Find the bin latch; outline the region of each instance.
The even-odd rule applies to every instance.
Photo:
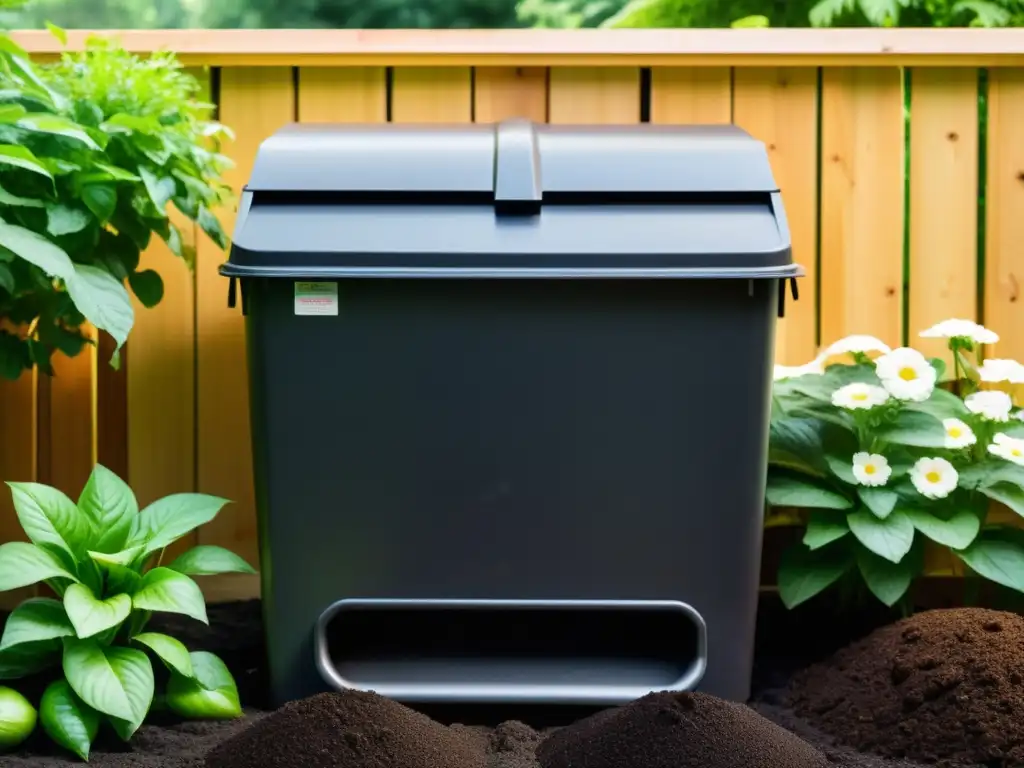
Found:
[[[778,284],[779,295],[778,302],[777,315],[780,319],[785,317],[786,291],[788,284],[793,301],[799,301],[799,293],[797,281],[796,277],[780,280]]]
[[[241,298],[242,312],[243,316],[248,315],[248,303],[245,282],[233,276],[229,280],[227,304],[229,309],[234,309],[237,305],[237,300],[238,292],[241,291]]]
[[[493,189],[496,213],[509,215],[532,216],[540,213],[543,192],[541,184],[540,153],[535,127],[529,120],[512,119],[495,124],[496,139]]]

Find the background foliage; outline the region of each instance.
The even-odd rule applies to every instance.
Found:
[[[565,28],[606,26],[681,27],[725,27],[741,18],[764,17],[771,26],[995,26],[1024,24],[1024,0],[289,0],[78,0],[35,0],[7,21],[15,27],[38,28],[48,21],[69,28],[174,28],[185,27],[234,28],[482,28],[537,27]]]

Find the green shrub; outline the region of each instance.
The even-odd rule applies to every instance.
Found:
[[[168,52],[141,59],[109,41],[92,39],[84,52],[65,53],[57,63],[36,67],[8,35],[0,35],[0,318],[10,321],[0,332],[0,377],[14,378],[34,366],[49,374],[55,349],[74,357],[89,342],[81,326],[87,321],[114,337],[118,351],[132,329],[134,314],[126,284],[145,307],[155,306],[163,296],[163,279],[153,270],[139,270],[140,255],[156,233],[175,254],[191,263],[194,256],[166,212],[171,204],[197,224],[223,248],[228,240],[212,211],[226,199],[229,190],[218,179],[230,163],[215,147],[227,129],[208,119],[212,106],[199,101],[200,85]]]
[[[214,518],[227,501],[213,496],[186,493],[168,496],[139,511],[134,493],[116,474],[97,464],[76,504],[57,489],[37,483],[9,483],[20,524],[30,541],[0,544],[0,593],[43,582],[56,596],[27,599],[9,615],[0,643],[0,680],[15,680],[39,673],[57,672],[39,703],[39,724],[56,743],[85,759],[102,723],[108,724],[123,740],[129,740],[147,717],[155,698],[155,678],[150,654],[166,666],[170,676],[164,700],[171,710],[182,717],[221,718],[241,714],[236,685],[224,662],[209,652],[190,652],[180,641],[168,635],[144,630],[152,612],[178,613],[207,623],[205,600],[192,575],[255,572],[242,558],[218,546],[197,546],[162,566],[165,547]]]
[[[1024,383],[1024,365],[1012,360],[979,360],[975,348],[998,341],[998,335],[967,320],[947,320],[922,333],[922,337],[947,338],[955,368],[944,386],[945,364],[907,347],[893,350],[871,336],[852,336],[837,342],[804,367],[776,367],[770,437],[767,501],[772,509],[797,509],[805,528],[803,539],[783,555],[778,575],[779,592],[786,605],[793,608],[849,575],[857,576],[877,598],[890,607],[904,599],[913,580],[923,572],[925,541],[945,547],[977,575],[1024,593],[1024,529],[993,524],[988,518],[991,502],[999,502],[1024,518],[1024,412],[1013,404],[1011,394],[996,387]],[[825,366],[836,357],[845,361]]]

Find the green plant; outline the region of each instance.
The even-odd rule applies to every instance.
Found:
[[[76,504],[57,489],[37,483],[9,483],[18,519],[29,541],[0,544],[0,592],[44,582],[55,596],[27,599],[9,615],[0,643],[0,679],[14,679],[57,670],[57,677],[46,690],[39,705],[41,726],[54,741],[85,759],[102,721],[107,723],[127,742],[147,717],[155,697],[155,676],[149,653],[162,662],[170,674],[165,701],[172,711],[186,717],[234,717],[241,713],[237,690],[228,668],[213,653],[189,652],[177,638],[144,630],[152,612],[178,613],[207,623],[204,595],[191,576],[254,571],[242,558],[218,546],[196,546],[166,565],[161,565],[165,548],[194,529],[212,520],[227,502],[214,496],[187,493],[167,496],[139,511],[134,493],[116,474],[97,464]]]
[[[157,53],[143,60],[109,41],[93,38],[83,52],[65,53],[57,63],[37,68],[8,35],[0,35],[0,319],[9,321],[0,331],[0,376],[14,378],[34,366],[50,374],[53,351],[76,356],[90,340],[83,327],[86,321],[115,338],[117,351],[126,341],[135,319],[126,283],[144,307],[158,304],[164,292],[159,273],[139,267],[140,255],[155,232],[179,256],[191,263],[193,254],[167,212],[171,204],[201,227],[222,248],[229,241],[212,211],[227,198],[227,189],[218,179],[230,162],[215,149],[226,128],[207,119],[212,106],[199,101],[200,83],[180,67],[172,53]]]
[[[767,487],[769,518],[795,508],[805,528],[803,538],[783,555],[778,574],[779,593],[787,606],[794,607],[846,577],[859,578],[880,601],[891,607],[905,598],[913,579],[922,572],[925,540],[947,548],[977,575],[1024,593],[1024,530],[988,521],[990,502],[999,502],[1024,518],[1024,414],[997,384],[1024,384],[1024,365],[1012,360],[979,360],[978,348],[999,340],[995,333],[967,320],[946,320],[920,335],[947,339],[954,370],[942,386],[945,364],[906,347],[893,350],[871,336],[852,336],[835,343],[807,365],[794,368],[777,367],[773,395]],[[845,362],[825,365],[837,357]]]
[[[868,25],[881,27],[916,26],[959,27],[964,26],[995,27],[1007,26],[1019,21],[1024,10],[1024,4],[1019,0],[819,0],[810,11],[811,26],[828,27],[848,24],[859,25],[866,21]]]
[[[28,700],[18,692],[8,687],[0,686],[0,753],[7,752],[18,746],[28,738],[34,730],[37,722],[37,712]]]

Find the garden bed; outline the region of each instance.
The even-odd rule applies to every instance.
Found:
[[[851,768],[905,768],[914,764],[867,754],[839,745],[788,708],[794,696],[786,689],[795,674],[896,617],[886,611],[868,610],[846,619],[823,601],[794,612],[786,612],[772,595],[762,598],[752,709],[790,732],[776,731],[744,708],[722,708],[718,702],[692,698],[650,701],[644,709],[612,716],[600,715],[554,739],[538,764],[533,749],[560,724],[544,712],[527,718],[540,732],[519,723],[490,728],[509,713],[469,711],[428,713],[449,722],[471,723],[472,727],[443,728],[384,700],[324,701],[287,712],[268,713],[259,603],[255,601],[210,606],[210,628],[189,620],[167,619],[161,623],[194,650],[210,650],[222,656],[235,676],[247,716],[230,722],[154,722],[141,728],[130,748],[104,736],[96,743],[89,765],[104,768],[206,768],[205,756],[220,744],[240,734],[209,768],[233,768],[225,758],[236,748],[270,756],[267,744],[279,747],[266,768],[299,768],[302,762],[290,762],[286,743],[312,744],[295,725],[315,712],[342,725],[321,728],[320,738],[344,740],[354,758],[336,763],[347,768],[417,768],[417,761],[399,765],[406,733],[414,754],[424,755],[436,738],[438,754],[461,754],[459,759],[436,762],[436,768],[552,768],[584,759],[591,768],[629,768],[628,761],[599,759],[573,753],[597,743],[635,756],[642,745],[618,744],[609,730],[631,730],[644,747],[635,768],[700,766],[704,768],[741,768],[729,751],[750,749],[748,764],[800,768],[785,758],[791,732],[823,752],[822,764]],[[38,733],[31,743],[14,755],[0,756],[0,765],[12,768],[59,768],[82,764],[58,754]],[[674,724],[687,723],[717,758],[669,753],[689,745],[658,731],[658,721],[670,715]],[[738,731],[748,726],[759,738],[746,745]],[[334,765],[304,757],[306,768]],[[991,760],[983,765],[1005,768],[1018,763]],[[321,744],[321,755],[340,754],[328,744]],[[262,719],[265,733],[247,730]],[[373,723],[369,733],[357,733],[362,723]],[[627,722],[632,717],[643,721],[646,730]],[[404,734],[396,747],[395,733]],[[373,757],[378,746],[386,751]]]

